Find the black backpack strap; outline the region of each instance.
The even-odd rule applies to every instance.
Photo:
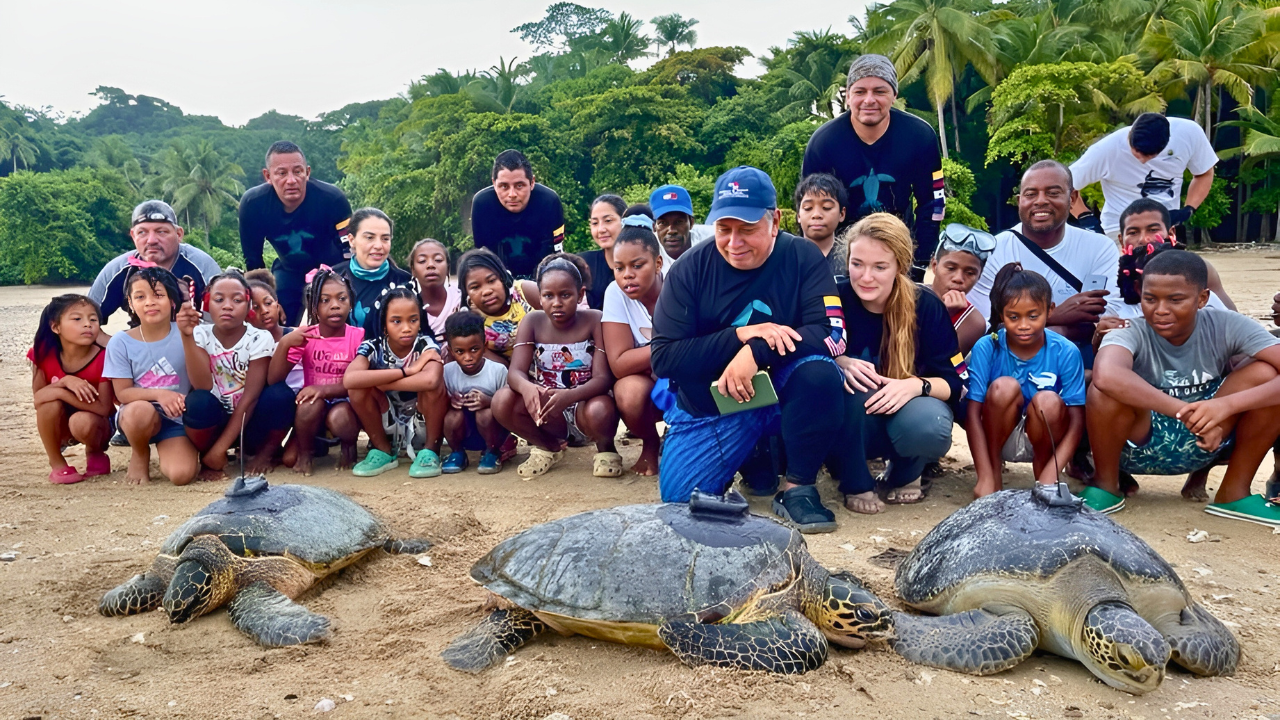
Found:
[[[1083,283],[1043,249],[1020,232],[1011,228],[1009,231],[1017,237],[1025,247],[1054,272],[1078,292],[1082,291]]]

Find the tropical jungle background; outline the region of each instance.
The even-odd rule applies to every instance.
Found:
[[[562,2],[550,6],[542,20],[512,29],[539,52],[528,58],[495,58],[492,67],[457,74],[443,69],[414,79],[403,96],[349,105],[310,119],[270,112],[233,128],[210,116],[189,115],[165,100],[103,86],[95,93],[102,103],[82,117],[0,102],[0,284],[90,280],[107,259],[132,246],[126,233],[131,206],[149,196],[171,202],[194,244],[210,251],[222,266],[241,265],[235,210],[244,188],[259,183],[264,151],[271,142],[287,138],[303,146],[316,178],[341,185],[355,206],[378,205],[396,220],[397,256],[419,237],[435,237],[460,250],[469,247],[469,198],[486,184],[493,156],[511,146],[529,154],[539,180],[556,190],[565,202],[573,251],[591,247],[585,220],[590,199],[606,191],[640,202],[656,185],[674,181],[690,189],[698,214],[706,213],[715,177],[726,168],[748,163],[769,171],[788,209],[807,140],[816,128],[842,111],[845,70],[859,53],[882,52],[894,60],[900,76],[900,107],[929,121],[941,136],[949,192],[948,219],[999,229],[1017,222],[1010,202],[1021,168],[1048,156],[1071,162],[1095,139],[1150,109],[1195,119],[1210,137],[1221,158],[1212,194],[1191,220],[1198,242],[1280,241],[1280,105],[1274,101],[1280,63],[1280,0],[892,0],[849,18],[849,26],[797,32],[759,58],[766,71],[756,79],[738,75],[750,53],[741,47],[699,47],[698,20],[673,14],[650,19]],[[1101,203],[1094,187],[1085,196]]]

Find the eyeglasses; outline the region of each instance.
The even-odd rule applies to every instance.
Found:
[[[970,253],[984,263],[995,249],[997,243],[995,237],[989,233],[957,223],[952,223],[947,225],[941,234],[937,256],[947,252],[962,251]]]

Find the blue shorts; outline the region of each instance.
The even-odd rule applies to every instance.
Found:
[[[1139,445],[1128,441],[1122,452],[1120,465],[1121,469],[1134,474],[1149,475],[1179,475],[1193,472],[1210,466],[1231,451],[1234,433],[1226,439],[1216,451],[1208,452],[1197,446],[1195,435],[1181,422],[1174,418],[1151,411],[1151,427],[1147,440]],[[1210,399],[1216,394],[1218,387],[1213,387],[1203,399]]]
[[[151,403],[155,408],[160,418],[161,427],[158,432],[153,435],[150,441],[151,444],[158,444],[163,441],[177,437],[186,435],[185,425],[182,422],[169,418],[163,411],[158,403]]]

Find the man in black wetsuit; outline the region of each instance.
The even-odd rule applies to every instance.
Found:
[[[565,221],[562,201],[553,190],[536,182],[531,165],[523,153],[516,150],[505,150],[495,160],[491,177],[493,184],[475,194],[472,206],[472,231],[475,247],[490,249],[501,258],[510,272],[518,278],[532,278],[539,262],[549,254],[562,250],[565,233]]]
[[[773,511],[806,533],[835,530],[834,514],[823,506],[814,482],[844,423],[843,377],[832,358],[844,352],[843,314],[832,275],[820,250],[812,243],[780,230],[775,190],[768,175],[753,167],[738,167],[719,177],[708,219],[715,229],[715,242],[700,243],[685,253],[668,274],[653,317],[652,365],[656,376],[667,379],[677,401],[664,414],[668,426],[660,469],[660,491],[664,502],[687,502],[694,489],[719,494],[727,490],[736,471],[762,435],[780,430],[788,461],[786,481],[773,500]],[[731,408],[754,397],[753,378],[761,369],[767,372],[780,402],[738,412]]]
[[[305,274],[323,264],[332,266],[344,261],[346,253],[345,241],[351,208],[344,193],[334,185],[310,178],[311,169],[298,145],[280,140],[269,147],[263,172],[264,183],[249,190],[242,197],[239,210],[239,227],[242,250],[248,270],[264,267],[264,241],[270,243],[279,255],[273,266],[280,303],[286,313],[288,325],[297,325],[301,320]]]
[[[896,71],[891,61],[883,55],[865,54],[856,59],[849,69],[846,96],[848,111],[821,126],[810,139],[805,151],[801,176],[824,172],[838,177],[848,189],[848,211],[841,229],[872,213],[884,211],[897,215],[913,232],[916,248],[911,277],[921,282],[939,239],[939,225],[945,214],[945,193],[938,136],[926,122],[908,113],[891,108],[898,92]]]

